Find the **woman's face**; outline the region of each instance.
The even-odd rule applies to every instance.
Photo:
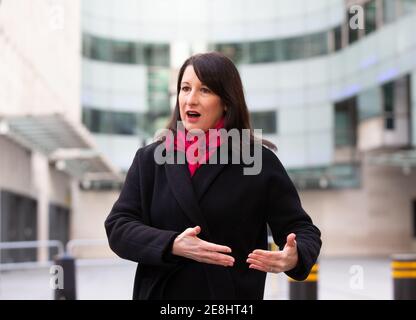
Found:
[[[204,84],[200,81],[196,74],[192,65],[189,65],[184,72],[180,86],[179,101],[180,115],[184,125],[187,130],[198,129],[205,131],[215,127],[216,123],[220,120],[223,115],[224,108],[220,97],[213,92]]]

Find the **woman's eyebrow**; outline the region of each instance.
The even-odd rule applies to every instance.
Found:
[[[189,82],[184,81],[182,82],[180,83],[182,84],[188,84],[189,86]]]

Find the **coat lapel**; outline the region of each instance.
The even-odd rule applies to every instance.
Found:
[[[226,164],[214,164],[216,165],[208,164],[204,164],[197,170],[192,178],[193,185],[198,202],[202,199],[203,196],[207,191],[215,179],[224,168]]]
[[[199,205],[199,202],[207,191],[215,179],[227,164],[219,164],[219,158],[218,160],[218,164],[204,164],[199,168],[198,168],[193,177],[191,177],[186,163],[184,164],[166,164],[165,169],[169,185],[172,192],[181,207],[191,221],[196,225],[200,225],[203,233],[210,238],[209,234],[208,226]],[[218,148],[212,157],[214,158],[218,156]],[[169,156],[174,156],[173,154]]]
[[[215,164],[208,163],[203,165],[197,169],[192,179],[193,184],[196,196],[198,201],[200,201],[209,188],[216,178],[222,171],[225,168],[226,164],[220,163],[219,153],[218,151],[222,151],[229,152],[229,150],[225,150],[218,148],[213,154],[210,160],[214,159],[216,160]]]
[[[202,230],[202,234],[209,238],[209,232],[207,224],[199,206],[192,184],[190,174],[187,167],[187,164],[165,164],[165,170],[167,178],[168,183],[171,190],[178,203],[187,216],[194,225],[199,225]]]
[[[194,176],[194,186],[186,163],[184,164],[165,164],[165,170],[168,183],[173,194],[180,206],[193,224],[201,226],[201,237],[207,241],[211,241],[212,237],[205,219],[199,205],[199,200],[207,190],[217,176],[225,166],[225,164],[217,164],[213,165],[207,164],[202,165],[196,172]],[[236,293],[230,274],[226,268],[218,266],[203,264],[206,273],[212,294],[217,299],[235,299]]]

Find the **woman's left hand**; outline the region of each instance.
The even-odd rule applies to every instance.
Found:
[[[248,255],[247,263],[250,263],[249,268],[259,270],[259,271],[276,273],[288,271],[292,269],[297,265],[298,259],[297,245],[295,240],[296,236],[293,232],[287,236],[287,241],[285,246],[282,251],[273,251],[263,250],[257,249]]]

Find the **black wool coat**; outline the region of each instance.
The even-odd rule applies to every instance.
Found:
[[[137,150],[120,195],[105,222],[105,226],[110,247],[118,256],[138,263],[134,284],[133,299],[263,299],[266,273],[248,268],[247,257],[254,249],[268,249],[268,224],[276,244],[283,249],[288,234],[295,232],[299,258],[297,266],[285,274],[297,280],[306,279],[319,254],[321,245],[320,232],[303,209],[297,192],[276,154],[262,146],[262,171],[257,175],[243,175],[244,164],[214,164],[203,164],[191,178],[187,164],[157,164],[154,159],[154,153],[159,141]],[[233,268],[202,263],[170,254],[175,237],[187,228],[200,225],[202,230],[199,236],[203,240],[230,247],[235,261]]]

